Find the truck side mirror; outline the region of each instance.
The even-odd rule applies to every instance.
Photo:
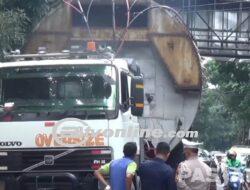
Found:
[[[131,81],[131,111],[132,115],[137,116],[141,116],[143,115],[144,103],[144,87],[143,78],[141,77],[133,77]]]

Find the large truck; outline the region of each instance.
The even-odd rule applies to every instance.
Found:
[[[112,27],[109,21],[112,16],[112,3],[105,1],[98,1],[94,4],[90,13],[91,37],[88,29],[82,26],[82,16],[77,14],[74,10],[64,4],[59,5],[39,23],[27,42],[23,51],[26,55],[8,55],[9,62],[0,64],[0,90],[1,94],[0,131],[0,188],[5,190],[14,189],[98,189],[96,180],[93,176],[93,171],[113,159],[122,157],[122,146],[127,142],[131,141],[136,142],[139,147],[137,158],[137,162],[147,159],[151,150],[158,141],[165,141],[170,144],[172,152],[172,161],[177,161],[181,154],[180,135],[165,135],[171,132],[189,132],[198,109],[202,86],[200,62],[199,54],[190,34],[178,13],[169,7],[163,7],[151,1],[139,1],[131,8],[131,12],[141,12],[150,5],[149,11],[135,21],[125,36],[124,45],[114,58],[109,50],[108,46],[115,47],[121,43],[116,36],[121,36],[126,29],[122,15],[126,12],[126,5],[121,1],[117,1],[115,6],[117,28]],[[147,129],[157,131],[157,137],[145,134]],[[86,1],[83,7],[88,7],[90,2]],[[37,47],[47,47],[40,48],[37,55]],[[51,52],[62,52],[60,53],[46,53]]]

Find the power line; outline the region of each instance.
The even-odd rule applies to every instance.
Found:
[[[83,20],[85,23],[87,27],[90,38],[93,40],[93,36],[89,25],[88,18],[84,11],[81,3],[80,0],[77,0],[77,1],[79,8],[77,8],[74,4],[70,3],[73,1],[63,0],[63,2],[77,12],[82,16]],[[88,9],[88,14],[90,10],[92,4],[91,3]]]

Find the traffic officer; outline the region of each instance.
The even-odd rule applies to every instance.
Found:
[[[198,146],[202,144],[200,143],[192,142],[185,139],[182,140],[182,141],[184,149],[184,153],[186,158],[186,161],[180,163],[176,173],[176,177],[177,189],[180,190],[209,190],[211,181],[212,173],[211,168],[208,166],[203,162],[198,159]]]
[[[132,188],[133,179],[135,175],[137,169],[137,165],[134,161],[135,155],[136,157],[137,148],[136,143],[132,142],[129,142],[125,144],[123,149],[124,157],[120,159],[111,161],[110,163],[103,165],[100,169],[95,171],[95,173],[94,173],[98,180],[102,182],[105,186],[105,190],[131,190]],[[109,175],[110,177],[110,184],[105,180],[104,175]]]

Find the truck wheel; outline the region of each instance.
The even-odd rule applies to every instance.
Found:
[[[170,156],[167,162],[167,164],[169,164],[172,168],[176,170],[180,162],[184,161],[185,159],[183,152],[183,147],[182,143],[179,143],[171,152]]]

